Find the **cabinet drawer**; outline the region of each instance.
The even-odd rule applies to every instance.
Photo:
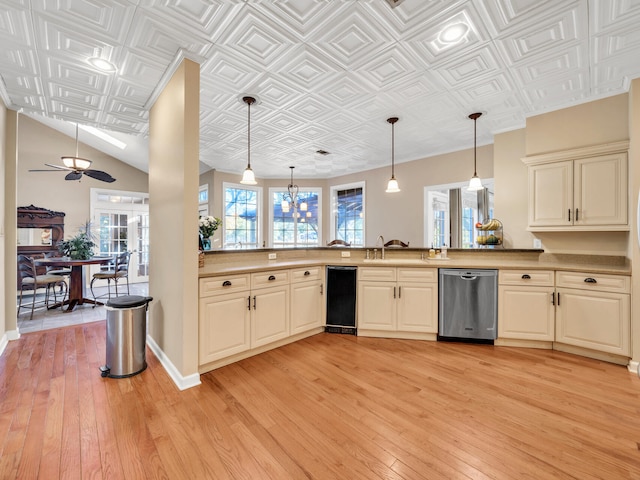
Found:
[[[251,274],[251,289],[255,288],[268,287],[280,285],[285,285],[289,283],[289,270],[276,270],[278,271],[257,272]]]
[[[237,292],[243,290],[249,290],[250,286],[248,274],[242,274],[238,275],[233,275],[213,277],[203,278],[200,279],[200,289],[199,293],[200,297],[205,297],[215,295],[231,293]]]
[[[306,281],[313,281],[322,280],[323,268],[318,266],[319,267],[311,267],[299,269],[291,270],[291,281],[294,283]]]
[[[396,267],[359,267],[358,270],[358,280],[379,281],[396,281]]]
[[[559,287],[573,288],[587,290],[594,290],[610,292],[625,293],[630,293],[630,276],[618,275],[597,274],[581,272],[570,272],[558,271],[556,274],[556,286]]]
[[[397,268],[397,280],[401,282],[419,282],[436,283],[438,279],[438,272],[436,268]]]
[[[547,286],[554,286],[554,271],[532,270],[499,270],[499,285],[516,285]]]

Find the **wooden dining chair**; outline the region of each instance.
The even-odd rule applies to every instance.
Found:
[[[33,291],[31,303],[31,310],[30,319],[33,319],[33,315],[36,305],[49,308],[49,301],[51,292],[53,292],[54,298],[54,302],[58,304],[57,295],[54,288],[57,286],[64,287],[64,292],[62,295],[62,301],[68,291],[68,287],[66,282],[63,277],[56,275],[44,274],[38,275],[33,258],[25,255],[18,255],[18,270],[20,281],[20,288],[18,308],[17,314],[20,315],[20,309],[27,306],[23,302],[25,291]],[[43,300],[39,302],[36,301],[37,291],[43,287],[45,290],[45,295]]]
[[[114,281],[115,293],[116,298],[119,295],[118,290],[118,282],[123,279],[126,281],[127,295],[130,295],[128,275],[130,259],[130,252],[124,252],[115,256],[113,262],[100,267],[100,271],[94,274],[90,283],[90,287],[94,300],[98,300],[93,289],[95,280],[107,280],[107,295],[109,299],[111,298],[110,283]]]

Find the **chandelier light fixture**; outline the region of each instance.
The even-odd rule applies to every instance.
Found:
[[[308,207],[307,203],[303,201],[298,204],[298,199],[299,187],[293,183],[293,172],[294,166],[290,166],[291,175],[291,179],[289,184],[287,187],[287,193],[284,194],[283,199],[281,206],[283,213],[288,213],[292,208],[295,212],[296,210],[303,211],[307,211]],[[297,217],[301,216],[298,212]],[[307,216],[311,216],[308,213]]]
[[[480,179],[477,174],[477,148],[476,144],[477,140],[477,133],[476,128],[477,120],[483,113],[477,112],[469,115],[469,118],[474,121],[474,173],[469,183],[468,190],[471,191],[476,191],[484,189]]]
[[[247,142],[247,152],[248,160],[246,169],[245,169],[240,183],[246,185],[255,185],[257,184],[253,170],[251,169],[250,156],[250,113],[251,105],[256,101],[254,97],[249,96],[245,96],[241,99],[248,105],[248,115]]]
[[[387,122],[391,124],[392,128],[392,156],[391,154],[392,160],[392,174],[387,186],[386,193],[395,193],[401,191],[398,185],[398,183],[395,177],[394,166],[395,161],[394,156],[395,145],[394,144],[394,124],[400,119],[397,117],[392,117],[387,119]]]

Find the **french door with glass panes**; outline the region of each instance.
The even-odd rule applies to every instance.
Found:
[[[113,256],[126,251],[131,252],[129,267],[129,283],[148,282],[149,268],[149,228],[148,195],[140,193],[106,192],[102,191],[92,197],[96,200],[92,205],[93,231],[96,238],[97,246],[95,250],[96,255]],[[99,267],[92,269],[92,273],[96,272]]]

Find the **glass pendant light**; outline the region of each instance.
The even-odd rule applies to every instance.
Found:
[[[477,150],[476,143],[477,139],[476,126],[477,119],[483,114],[478,112],[469,115],[470,119],[474,120],[474,173],[469,183],[468,190],[471,191],[476,191],[484,189],[480,179],[477,174]]]
[[[248,105],[248,119],[247,140],[248,146],[247,150],[248,154],[248,163],[240,182],[241,184],[250,185],[255,185],[257,184],[253,170],[251,169],[250,158],[250,108],[253,103],[255,103],[255,98],[248,96],[246,96],[241,99]]]
[[[392,128],[392,174],[387,186],[386,193],[395,193],[401,191],[398,185],[398,183],[395,177],[394,170],[394,124],[400,119],[397,117],[392,117],[387,119],[387,122],[391,124]]]

